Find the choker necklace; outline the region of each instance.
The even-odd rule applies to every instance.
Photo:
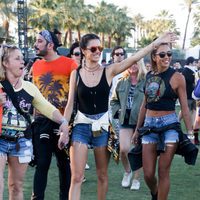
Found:
[[[91,69],[90,68],[86,66],[86,63],[84,66],[84,69],[88,72],[92,73],[92,75],[96,74],[94,72],[98,70],[100,66],[98,63],[97,66],[95,68]]]

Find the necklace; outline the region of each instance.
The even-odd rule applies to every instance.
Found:
[[[12,84],[12,85],[16,90],[16,86],[18,85],[20,79],[19,78],[15,84]]]
[[[84,69],[88,72],[92,73],[92,75],[96,74],[94,72],[98,70],[100,66],[98,63],[93,69],[90,69],[90,68],[86,66],[86,63],[84,66]]]

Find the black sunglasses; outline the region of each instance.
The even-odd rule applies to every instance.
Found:
[[[81,53],[80,52],[76,52],[72,54],[77,57],[80,56]]]
[[[113,55],[120,56],[118,55],[124,56],[126,54],[122,53],[116,53]]]
[[[94,53],[98,50],[97,49],[101,52],[103,51],[103,47],[101,46],[93,46],[89,48],[86,48],[91,51],[93,53]]]
[[[166,52],[162,52],[154,54],[156,55],[159,55],[160,58],[164,58],[167,54],[168,57],[170,57],[172,56],[172,52],[170,51]]]

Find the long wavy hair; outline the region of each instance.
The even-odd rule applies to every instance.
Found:
[[[0,47],[0,81],[5,80],[6,76],[5,68],[4,63],[8,62],[9,57],[12,52],[17,49],[19,49],[18,47],[5,44],[1,44]]]

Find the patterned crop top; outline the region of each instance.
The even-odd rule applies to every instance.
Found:
[[[147,74],[146,78],[145,89],[145,93],[147,101],[146,108],[151,110],[162,111],[170,111],[175,110],[175,104],[178,97],[177,95],[172,88],[170,84],[170,80],[172,76],[176,71],[173,69],[169,67],[167,70],[159,74],[155,74],[151,71]]]

